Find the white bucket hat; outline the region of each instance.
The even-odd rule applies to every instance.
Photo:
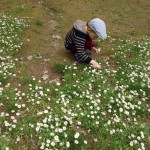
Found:
[[[90,28],[97,34],[99,38],[106,39],[107,37],[106,30],[106,26],[104,21],[98,18],[94,18],[96,19],[92,19],[89,23]]]

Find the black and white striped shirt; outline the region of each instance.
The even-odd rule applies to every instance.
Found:
[[[87,34],[85,30],[86,24],[86,22],[79,20],[77,20],[74,25],[72,29],[67,33],[65,40],[65,45],[66,49],[70,50],[74,47],[75,50],[76,48],[75,56],[77,60],[77,61],[86,63],[90,63],[91,59],[92,60],[85,52],[85,45],[86,41],[90,39],[89,35]]]

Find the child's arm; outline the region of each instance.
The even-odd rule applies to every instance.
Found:
[[[93,51],[97,54],[99,54],[99,50],[95,47],[92,47],[92,51]]]
[[[97,46],[95,42],[93,40],[92,42],[92,46],[91,50],[97,54],[99,54],[100,50],[100,48],[97,48]]]

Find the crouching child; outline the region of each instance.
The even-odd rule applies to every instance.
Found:
[[[99,64],[88,55],[88,54],[84,51],[88,49],[95,52],[96,53],[98,53],[98,48],[97,50],[96,45],[93,40],[98,39],[96,38],[106,39],[107,37],[106,30],[106,26],[104,21],[98,18],[95,18],[88,22],[87,22],[80,20],[76,20],[73,26],[67,34],[65,40],[65,45],[66,49],[71,51],[72,52],[74,56],[74,60],[81,63],[92,64],[93,68],[99,69],[101,68],[100,64]]]

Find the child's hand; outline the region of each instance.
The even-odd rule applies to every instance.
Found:
[[[96,62],[97,61],[91,60],[91,62],[89,63],[91,63],[93,68],[97,69],[101,69],[101,65]]]
[[[96,47],[92,47],[92,51],[93,51],[97,54],[99,54],[100,50],[100,48],[97,49]]]

